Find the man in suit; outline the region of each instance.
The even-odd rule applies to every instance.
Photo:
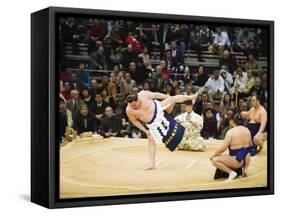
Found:
[[[159,92],[164,92],[165,84],[166,84],[166,80],[164,76],[163,69],[160,65],[157,65],[155,69],[155,73],[154,73],[152,78],[156,85],[156,90]]]
[[[104,114],[105,110],[105,109],[108,105],[108,103],[104,101],[101,94],[99,93],[98,92],[95,96],[95,100],[92,104],[91,109],[90,107],[90,111],[94,116],[96,120],[98,130],[100,127],[100,121]]]
[[[82,105],[84,104],[83,100],[79,98],[79,91],[77,90],[72,90],[71,93],[71,99],[66,102],[66,108],[71,111],[73,118],[74,119],[76,118],[79,113],[79,109],[80,110]]]
[[[91,58],[89,64],[89,68],[91,69],[102,70],[106,70],[107,68],[106,59],[104,55],[104,48],[101,46],[100,45],[97,49],[97,51],[92,54],[91,53]]]
[[[74,122],[73,129],[76,130],[78,135],[85,132],[93,132],[93,134],[96,130],[96,121],[93,115],[89,113],[89,112],[88,108],[86,104],[83,104],[80,110],[80,112],[75,121]]]
[[[121,61],[122,69],[124,70],[128,70],[129,64],[131,62],[136,62],[137,58],[137,54],[134,52],[131,44],[130,43],[127,47],[127,49],[122,53],[122,57]]]
[[[86,85],[84,84],[77,78],[77,74],[74,72],[72,72],[70,78],[70,85],[72,90],[75,89],[79,90],[79,91]]]
[[[171,49],[172,61],[172,65],[175,69],[178,68],[181,70],[179,71],[183,71],[184,60],[182,52],[178,49],[176,41],[171,41],[171,46],[170,44]]]
[[[100,127],[100,131],[101,135],[102,135],[106,138],[119,136],[120,135],[121,127],[121,120],[113,114],[113,111],[111,107],[109,105],[105,110],[105,117],[102,118]]]
[[[149,45],[148,43],[149,50],[155,49],[159,49],[161,48],[161,44],[160,33],[157,29],[157,27],[154,23],[153,25],[152,23],[150,31],[147,33],[148,37]]]

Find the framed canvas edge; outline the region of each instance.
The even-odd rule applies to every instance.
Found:
[[[274,21],[230,18],[210,17],[166,14],[133,12],[123,11],[98,10],[94,9],[69,8],[61,7],[49,7],[49,58],[49,91],[50,95],[49,104],[49,136],[50,140],[49,147],[49,180],[50,184],[49,191],[49,203],[48,208],[80,207],[85,206],[111,205],[118,204],[124,204],[141,203],[154,202],[175,201],[201,199],[220,198],[246,196],[267,195],[274,195]],[[173,195],[173,193],[168,195],[156,194],[147,194],[132,198],[120,196],[110,197],[104,197],[98,200],[86,200],[72,201],[66,200],[58,201],[56,197],[56,175],[55,170],[56,166],[55,161],[55,145],[54,141],[55,127],[55,114],[56,78],[54,74],[56,69],[55,60],[55,16],[60,13],[66,13],[86,15],[111,15],[142,18],[178,20],[184,20],[188,21],[192,20],[197,21],[233,23],[238,21],[242,24],[264,25],[265,27],[269,27],[270,33],[269,41],[270,51],[269,55],[270,59],[269,61],[270,69],[269,67],[270,77],[269,82],[270,96],[269,100],[270,104],[270,136],[269,140],[272,141],[268,156],[268,186],[263,188],[249,188],[249,190],[234,190],[228,191],[224,190],[212,191],[202,191],[194,193],[186,192],[182,194]]]

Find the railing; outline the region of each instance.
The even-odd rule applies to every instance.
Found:
[[[84,69],[85,72],[89,72],[91,75],[92,76],[98,76],[109,75],[114,72],[112,71],[114,70],[105,70],[89,69]],[[178,76],[184,76],[184,74],[182,73],[170,73],[171,78],[174,78]],[[80,70],[79,68],[67,68],[67,70],[71,71],[76,72]]]

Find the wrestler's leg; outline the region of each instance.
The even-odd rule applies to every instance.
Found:
[[[156,144],[154,140],[150,134],[148,137],[148,153],[149,159],[151,163],[151,165],[146,169],[148,170],[155,169],[156,167],[155,163],[156,149]]]
[[[169,113],[172,112],[173,109],[175,104],[178,103],[182,103],[188,100],[196,100],[197,96],[198,98],[198,93],[197,93],[193,95],[181,95],[171,96],[160,102],[162,107],[165,111]]]
[[[262,134],[257,134],[255,135],[253,140],[255,144],[259,147],[258,152],[261,152],[263,148],[264,139],[264,135]]]
[[[240,162],[240,164],[236,159],[231,156],[227,155],[222,155],[212,158],[212,162],[215,167],[223,171],[228,173],[229,175],[229,180],[230,180],[234,179],[237,175],[238,174],[231,169],[234,169],[241,168],[243,163],[244,162]]]
[[[243,171],[243,177],[247,177],[248,168],[250,163],[250,157],[251,159],[250,153],[248,153],[245,159],[245,163]]]

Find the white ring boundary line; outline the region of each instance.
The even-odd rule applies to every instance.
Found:
[[[193,166],[193,165],[196,161],[197,160],[193,160],[190,164],[187,165],[185,169],[187,170]]]
[[[155,165],[156,166],[158,166],[161,162],[162,164],[162,160],[158,160]]]

